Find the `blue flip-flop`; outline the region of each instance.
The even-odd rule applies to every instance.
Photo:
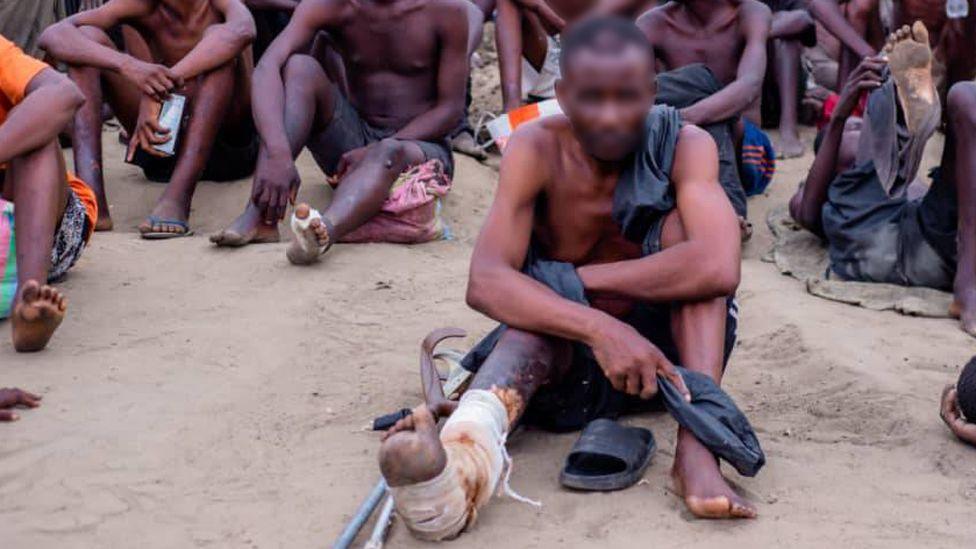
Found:
[[[141,232],[141,238],[149,240],[162,240],[186,237],[192,236],[195,233],[189,227],[188,223],[184,221],[172,219],[166,219],[151,215],[147,219],[149,222],[150,226],[165,225],[174,225],[181,228],[183,232],[175,232],[153,231]]]

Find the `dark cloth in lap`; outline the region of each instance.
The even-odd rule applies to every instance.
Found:
[[[656,103],[660,105],[668,105],[678,109],[686,108],[718,92],[724,87],[704,64],[693,64],[657,75],[657,92]],[[719,162],[719,180],[737,214],[744,218],[747,214],[746,195],[741,182],[738,169],[739,160],[734,141],[734,125],[737,119],[731,119],[702,127],[714,138],[718,148]]]
[[[222,131],[218,134],[203,173],[199,179],[217,182],[227,182],[242,179],[253,174],[256,164],[259,146],[259,137],[252,125],[248,124],[248,129],[240,135],[231,135],[227,132]],[[169,182],[176,167],[179,156],[155,157],[138,148],[131,163],[142,168],[146,178],[155,182]],[[177,138],[181,140],[185,135],[186,127],[184,126]]]
[[[906,195],[908,185],[918,169],[922,148],[907,137],[907,132],[897,116],[894,84],[889,80],[869,98],[858,158],[856,165],[840,174],[829,186],[827,202],[822,211],[824,233],[827,239],[832,272],[842,279],[951,290],[956,268],[956,246],[958,207],[950,170],[933,169],[931,189],[921,199],[909,200]]]
[[[615,390],[586,345],[574,343],[573,358],[565,376],[541,387],[533,397],[523,417],[526,424],[557,432],[577,430],[596,418],[616,418],[624,414],[666,407],[683,426],[690,429],[706,446],[731,463],[743,474],[754,475],[764,462],[761,448],[747,420],[731,399],[707,376],[682,369],[682,374],[694,398],[693,403],[687,403],[667,381],[661,381],[661,390],[657,399],[646,401]],[[674,108],[657,105],[646,119],[645,140],[619,179],[614,198],[613,215],[626,238],[640,244],[645,256],[661,251],[660,236],[664,218],[676,205],[669,178],[680,125],[680,117]],[[522,270],[529,276],[543,283],[565,298],[586,304],[585,291],[573,265],[544,259],[537,244],[532,243]],[[678,363],[680,358],[671,331],[671,305],[661,304],[656,306],[640,305],[624,320],[663,351],[672,362]],[[507,327],[502,324],[489,334],[463,359],[462,366],[475,373],[488,357]],[[729,357],[736,339],[737,307],[731,298],[726,326],[725,361]]]
[[[320,166],[329,174],[335,174],[342,155],[352,150],[372,144],[393,136],[397,130],[376,128],[363,119],[352,104],[342,94],[337,94],[333,119],[325,130],[313,137],[313,144],[310,148]],[[446,137],[436,142],[412,140],[405,140],[417,144],[423,152],[427,161],[437,159],[441,162],[449,176],[453,175],[454,164],[451,150]]]

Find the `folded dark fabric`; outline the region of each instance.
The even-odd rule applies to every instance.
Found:
[[[660,250],[659,238],[663,219],[674,207],[674,196],[668,179],[681,122],[674,107],[657,106],[647,117],[645,139],[628,169],[622,173],[614,197],[614,217],[620,224],[625,238],[642,244],[644,256]],[[681,372],[692,395],[692,402],[686,402],[669,382],[661,380],[660,393],[666,407],[680,424],[691,431],[711,451],[734,466],[742,475],[754,476],[764,463],[765,459],[757,438],[747,419],[725,392],[708,377],[682,368]],[[533,244],[528,252],[523,269],[525,274],[546,285],[562,297],[583,304],[588,304],[583,286],[574,266],[569,263],[547,260],[539,253],[539,247]],[[462,366],[475,373],[488,357],[507,327],[500,325],[475,346],[462,361]],[[589,347],[576,343],[574,366],[587,371],[583,384],[592,390],[594,374],[605,380]],[[595,397],[593,405],[601,407],[609,417],[619,414],[633,398],[609,388],[614,394],[600,394]],[[550,418],[542,423],[558,431],[570,426],[578,428],[586,418],[582,416],[571,418]],[[659,329],[655,326],[650,330],[634,325],[643,335]]]
[[[661,105],[668,105],[678,109],[687,108],[721,90],[723,86],[705,64],[692,64],[668,72],[660,73],[657,77],[657,89],[656,104]],[[745,217],[747,213],[746,196],[740,178],[738,168],[739,161],[735,145],[733,128],[736,118],[702,126],[714,139],[718,148],[719,162],[719,181],[738,215]]]

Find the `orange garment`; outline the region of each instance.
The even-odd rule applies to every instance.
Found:
[[[14,44],[0,34],[0,126],[4,123],[11,110],[24,99],[28,85],[32,79],[45,69],[49,68],[47,64],[25,54]],[[89,221],[89,226],[93,228],[98,216],[97,202],[93,191],[81,180],[69,172],[67,176],[68,185],[81,201],[85,208]],[[4,170],[6,166],[0,165],[0,171]]]

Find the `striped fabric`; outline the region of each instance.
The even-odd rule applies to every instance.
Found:
[[[10,313],[13,301],[17,288],[17,272],[14,230],[14,207],[13,203],[0,199],[0,319],[7,318]]]
[[[745,132],[742,147],[742,155],[740,169],[742,184],[747,196],[753,196],[763,193],[771,182],[775,173],[776,164],[775,160],[776,156],[771,142],[765,132],[747,120],[745,120]]]

